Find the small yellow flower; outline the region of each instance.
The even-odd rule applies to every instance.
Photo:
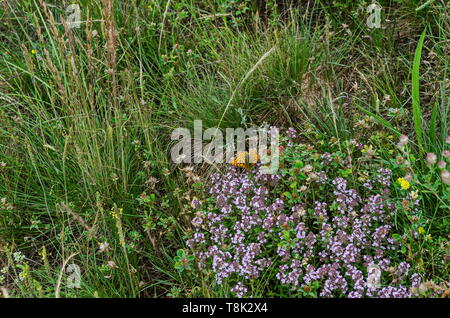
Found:
[[[414,191],[412,191],[411,194],[411,198],[413,199],[417,199],[419,194],[418,195],[418,190]]]
[[[31,52],[31,54],[35,55],[37,52],[35,49],[32,49]]]
[[[418,230],[418,231],[420,234],[424,234],[425,233],[425,229],[423,227],[419,227]]]
[[[118,208],[117,210],[113,207],[110,212],[110,214],[114,219],[118,219],[122,214],[123,210],[122,208]]]
[[[42,246],[42,248],[40,252],[39,253],[40,257],[41,255],[42,261],[45,261],[47,257],[47,251],[45,246]]]
[[[403,178],[398,178],[397,181],[400,185],[402,189],[407,190],[410,188],[410,182]]]

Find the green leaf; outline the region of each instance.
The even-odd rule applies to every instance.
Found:
[[[429,0],[427,1],[415,9],[416,12],[418,12],[422,10],[428,6],[435,1],[433,0]]]
[[[390,129],[393,132],[399,136],[402,134],[395,128],[386,120],[380,116],[375,114],[364,108],[356,104],[356,107],[367,115],[368,115],[374,118],[381,124],[386,128]]]
[[[401,252],[404,254],[407,252],[406,247],[407,246],[403,245],[401,247]]]
[[[297,168],[302,168],[303,166],[303,162],[300,160],[299,160],[295,162],[294,166]]]
[[[419,149],[420,154],[423,154],[423,135],[422,118],[420,104],[420,93],[419,89],[420,75],[420,66],[422,50],[425,36],[426,32],[426,27],[420,37],[415,53],[412,72],[412,99],[413,119],[417,142]]]
[[[178,257],[183,258],[185,257],[185,251],[183,249],[179,249],[177,252]]]

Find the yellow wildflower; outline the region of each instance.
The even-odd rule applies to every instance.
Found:
[[[34,49],[32,49],[31,52],[33,55],[37,53],[38,52]]]
[[[400,185],[402,189],[406,190],[410,188],[410,184],[409,181],[408,181],[404,178],[398,178],[397,181]]]
[[[45,246],[42,246],[42,248],[40,252],[39,253],[39,254],[44,262],[47,258],[47,251]]]
[[[122,208],[118,208],[117,210],[113,207],[110,212],[110,214],[114,219],[118,219],[122,214],[123,210]]]
[[[418,231],[420,234],[424,234],[425,233],[425,229],[423,227],[419,227],[418,230]]]
[[[414,191],[412,191],[411,194],[411,198],[413,199],[417,199],[418,197],[418,190]]]

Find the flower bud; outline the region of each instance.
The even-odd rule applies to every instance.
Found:
[[[442,170],[441,174],[441,178],[443,183],[449,185],[450,183],[450,172],[446,170]]]
[[[427,166],[429,166],[429,167],[435,164],[437,160],[437,156],[433,153],[428,153],[426,157]]]
[[[409,140],[408,136],[404,135],[401,135],[399,139],[399,141],[397,145],[398,147],[402,147],[407,144]]]
[[[405,175],[404,179],[408,181],[409,182],[411,182],[413,177],[412,174],[408,173],[409,174]]]
[[[438,168],[443,169],[445,169],[446,165],[446,162],[444,161],[439,161],[437,165],[438,165]]]

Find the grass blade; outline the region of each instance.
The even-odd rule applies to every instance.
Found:
[[[437,121],[438,107],[438,103],[436,102],[433,108],[433,109],[430,121],[429,136],[428,151],[433,152],[433,151],[437,151],[437,147],[436,132]]]
[[[402,135],[401,134],[400,131],[399,131],[386,120],[380,116],[356,104],[356,107],[367,115],[372,117],[374,118],[381,124],[386,128],[387,128],[397,135],[398,136]]]
[[[426,32],[426,27],[420,37],[415,53],[413,65],[412,76],[412,105],[414,126],[416,134],[417,143],[419,147],[420,154],[423,154],[423,137],[422,118],[420,106],[419,79],[420,81],[420,66],[423,44]]]

